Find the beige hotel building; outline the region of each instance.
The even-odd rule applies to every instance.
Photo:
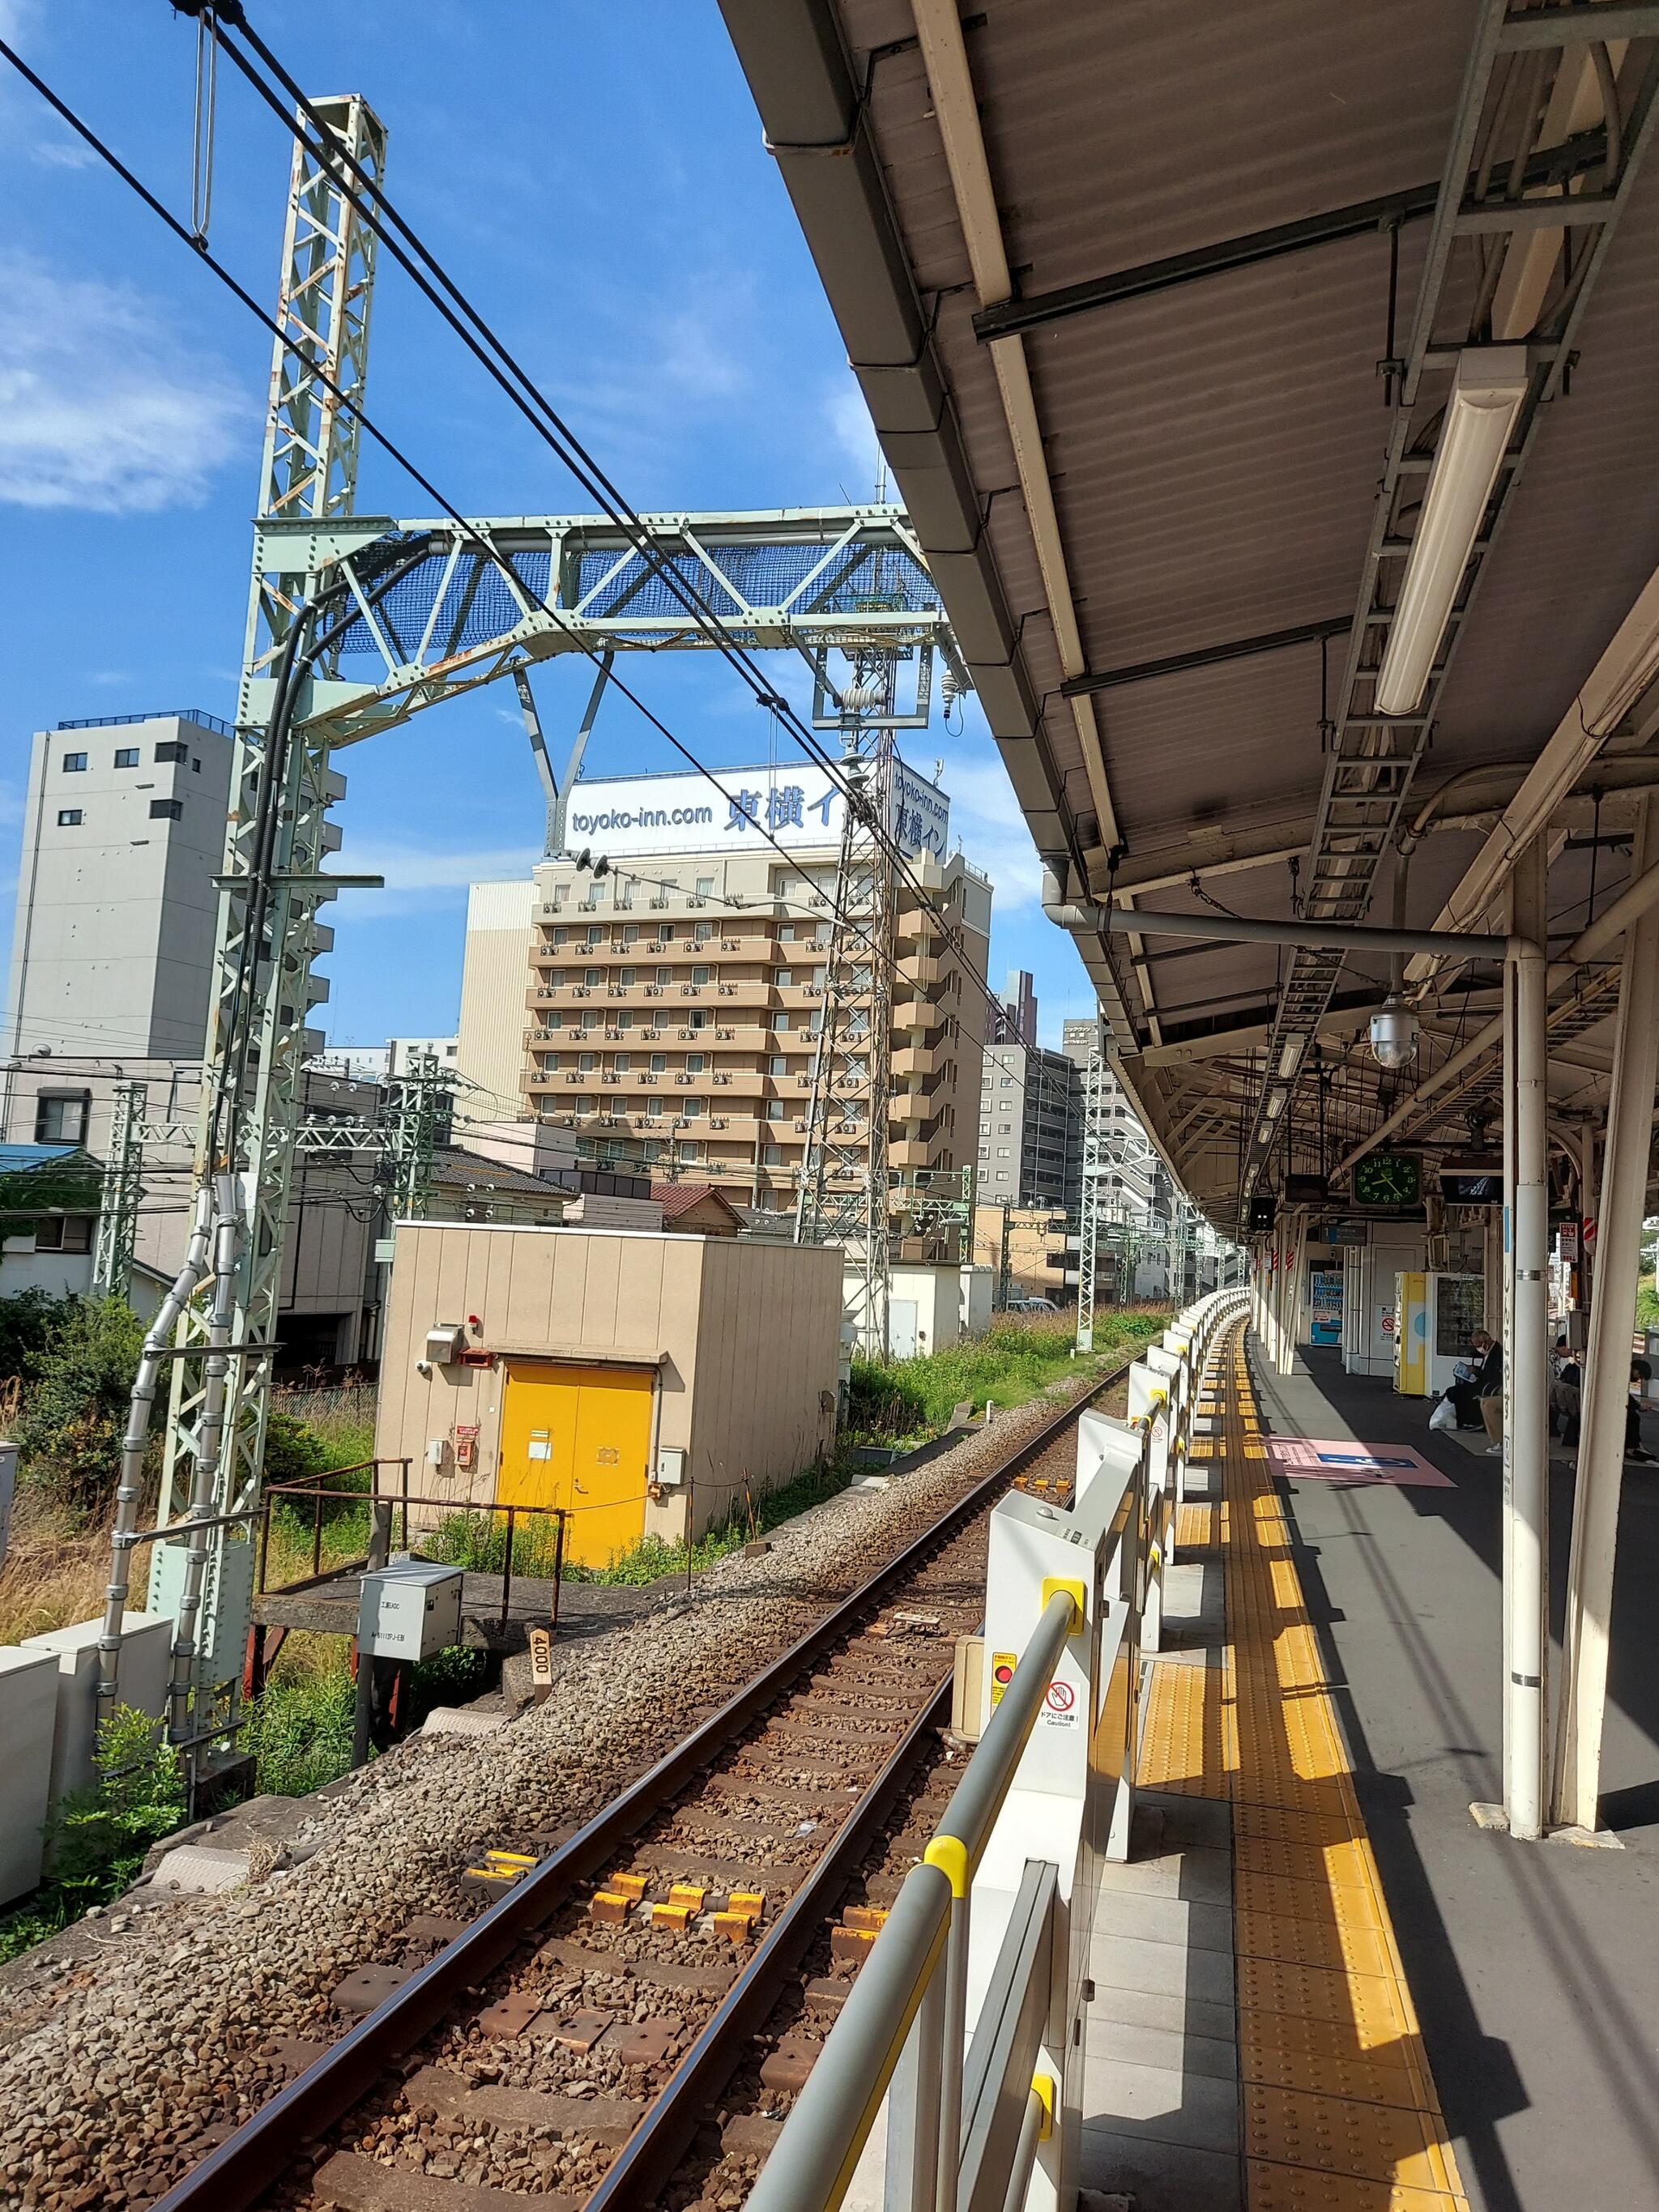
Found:
[[[735,1202],[785,1214],[794,1209],[827,989],[843,799],[823,771],[802,767],[721,771],[726,798],[695,776],[645,776],[576,786],[566,842],[610,863],[603,875],[568,857],[539,863],[530,884],[477,885],[470,911],[459,1067],[497,1093],[516,1086],[529,1113],[595,1138],[641,1146],[657,1173],[714,1182]],[[895,793],[894,829],[937,918],[901,879],[895,913],[888,1048],[890,1170],[959,1170],[975,1161],[992,885],[947,844],[948,803],[936,787],[902,769]],[[866,970],[870,954],[854,939],[847,957]],[[787,852],[787,860],[758,832],[762,823]]]

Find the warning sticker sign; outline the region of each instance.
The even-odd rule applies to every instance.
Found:
[[[993,1709],[998,1705],[1013,1677],[1018,1655],[1011,1651],[998,1651],[992,1654],[990,1703]]]
[[[1075,1727],[1079,1722],[1076,1686],[1071,1682],[1060,1678],[1050,1681],[1045,1694],[1043,1722],[1048,1728],[1066,1729]]]

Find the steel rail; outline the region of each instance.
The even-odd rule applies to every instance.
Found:
[[[992,1494],[1048,1448],[1094,1400],[1127,1375],[1133,1353],[1013,1449],[939,1518],[578,1830],[434,1958],[282,2090],[155,2203],[150,2212],[245,2212],[331,2127],[373,2090],[389,2068],[492,1973],[665,1804],[672,1801],[871,1610],[990,1502]],[[750,2015],[759,2000],[753,1974],[757,1952],[614,2162],[612,2172],[627,2162],[641,2189],[659,2185],[706,2110],[676,2086],[696,2060],[697,2087],[708,2090],[719,2063],[734,2066],[744,2036],[721,2025],[728,2011]],[[648,2202],[643,2194],[607,2196],[609,2173],[590,2201],[612,2207]],[[786,1948],[803,1923],[790,1909],[774,1930]],[[872,1790],[896,1786],[890,1759]],[[633,2141],[648,2134],[648,2140],[635,2155]]]

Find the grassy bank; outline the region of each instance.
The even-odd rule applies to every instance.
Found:
[[[901,1362],[854,1361],[847,1434],[855,1443],[915,1444],[942,1431],[957,1405],[965,1402],[978,1413],[989,1402],[1002,1409],[1022,1406],[1051,1383],[1080,1366],[1073,1358],[1074,1325],[1067,1317],[1026,1319],[1010,1316],[999,1320],[985,1334],[931,1355]],[[1094,1352],[1083,1366],[1114,1364],[1163,1330],[1170,1316],[1164,1306],[1098,1312],[1094,1327]]]

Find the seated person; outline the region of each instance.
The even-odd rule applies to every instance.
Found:
[[[1655,1455],[1644,1449],[1641,1442],[1640,1414],[1651,1378],[1651,1367],[1644,1358],[1634,1358],[1631,1363],[1630,1382],[1626,1409],[1625,1459],[1644,1462],[1651,1462]]]
[[[1480,1328],[1472,1334],[1470,1360],[1461,1364],[1458,1376],[1446,1393],[1454,1406],[1460,1428],[1480,1429],[1485,1425],[1479,1409],[1479,1400],[1501,1390],[1502,1352],[1488,1332]]]

